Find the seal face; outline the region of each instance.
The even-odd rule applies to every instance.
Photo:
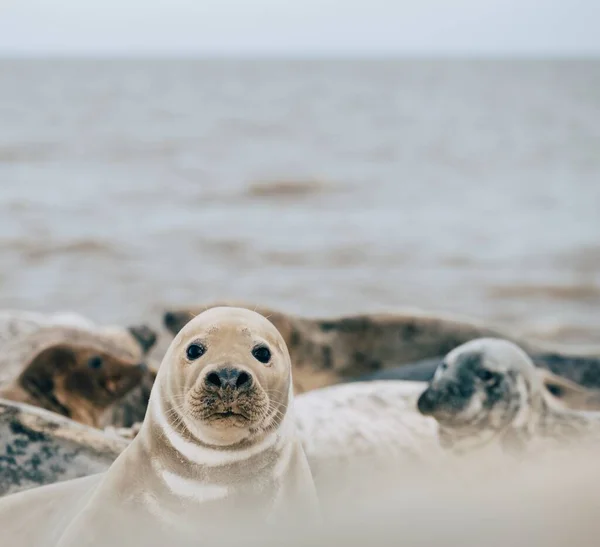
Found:
[[[273,325],[263,317],[243,310],[227,308],[225,315],[221,308],[212,308],[184,326],[174,341],[170,358],[174,369],[171,376],[184,380],[179,386],[177,382],[163,382],[161,390],[170,407],[171,421],[185,426],[194,437],[207,444],[223,446],[234,444],[262,435],[279,426],[288,402],[290,380],[289,355],[281,337]]]
[[[444,432],[451,431],[458,435],[465,436],[483,431],[498,432],[513,424],[520,414],[532,406],[536,395],[541,399],[541,381],[527,355],[519,348],[510,342],[497,339],[479,339],[462,345],[448,354],[437,369],[427,389],[422,393],[417,402],[417,408],[423,415],[435,417]]]

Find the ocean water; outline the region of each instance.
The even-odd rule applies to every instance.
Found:
[[[165,307],[207,303],[219,299],[240,299],[310,316],[413,308],[471,316],[527,335],[573,343],[600,342],[600,61],[413,61],[47,60],[0,60],[0,307],[44,310],[76,310],[100,321],[118,323],[145,319],[157,325]]]

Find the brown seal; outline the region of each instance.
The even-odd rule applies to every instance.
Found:
[[[109,423],[113,425],[126,425],[112,418],[116,405],[133,390],[149,375],[153,375],[143,364],[131,359],[128,355],[89,341],[85,344],[80,343],[54,343],[36,350],[23,370],[14,381],[0,387],[0,397],[33,405],[52,411],[86,425],[100,427]]]

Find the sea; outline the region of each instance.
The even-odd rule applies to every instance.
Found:
[[[412,310],[473,318],[529,337],[571,344],[600,344],[600,60],[426,59],[0,59],[0,308],[78,312],[102,323],[119,324],[144,321],[158,327],[164,310],[237,299],[311,317]]]

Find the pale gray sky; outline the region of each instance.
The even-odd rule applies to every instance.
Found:
[[[600,55],[600,0],[0,0],[0,54],[153,54],[208,54],[212,53],[327,54],[457,54]]]

